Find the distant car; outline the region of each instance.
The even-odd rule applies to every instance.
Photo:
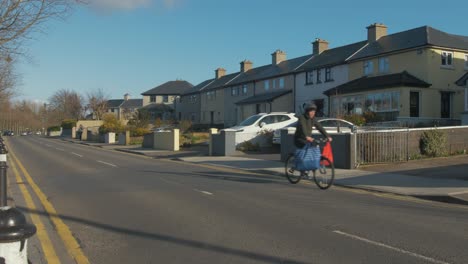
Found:
[[[169,126],[164,126],[156,128],[155,128],[151,131],[159,133],[160,132],[170,132],[173,127]]]
[[[29,134],[27,132],[23,132],[19,135],[23,136],[27,136]]]
[[[323,118],[325,119],[320,119],[319,121],[324,128],[329,134],[346,133],[350,133],[355,131],[356,127],[354,124],[348,121],[342,119],[330,118]],[[281,144],[281,129],[274,131],[273,142],[273,144]],[[297,122],[294,123],[287,126],[283,128],[290,128],[294,130],[294,132],[297,125]],[[314,133],[320,133],[315,129],[314,128]]]
[[[43,134],[40,132],[42,131],[38,131],[34,134],[39,135]]]

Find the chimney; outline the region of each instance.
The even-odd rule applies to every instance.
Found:
[[[313,47],[313,55],[318,55],[327,50],[328,50],[329,46],[329,42],[325,41],[327,40],[321,40],[323,39],[316,38],[314,42],[312,43]]]
[[[127,92],[124,96],[124,100],[127,101],[131,98],[130,94],[128,93]]]
[[[382,37],[387,35],[387,26],[383,25],[385,24],[378,23],[374,23],[367,27],[368,33],[368,41],[369,43],[375,41],[376,41]]]
[[[240,66],[241,64],[240,70],[243,74],[244,73],[252,69],[253,65],[253,63],[252,62],[248,60],[245,60],[240,63]]]
[[[225,76],[226,72],[227,71],[223,68],[219,68],[215,70],[215,78],[218,79],[224,76]]]
[[[272,56],[272,64],[275,65],[276,65],[286,60],[286,53],[280,50],[276,50],[275,52],[271,54]]]

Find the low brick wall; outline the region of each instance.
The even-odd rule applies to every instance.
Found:
[[[443,131],[447,136],[447,145],[446,147],[450,154],[452,154],[468,150],[468,126],[461,127],[443,127],[435,128],[413,129],[409,129],[408,142],[408,152],[410,157],[413,155],[421,155],[420,142],[421,137],[424,132],[436,129],[439,131]]]

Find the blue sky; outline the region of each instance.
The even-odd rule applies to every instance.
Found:
[[[375,22],[387,24],[389,34],[421,26],[428,25],[453,34],[468,35],[467,18],[468,1],[451,1],[444,5],[429,5],[427,1],[329,1],[326,5],[307,0],[128,0],[91,0],[92,5],[78,8],[66,21],[50,21],[44,27],[46,34],[37,34],[27,45],[31,59],[20,63],[18,70],[22,77],[19,99],[45,100],[58,89],[72,89],[82,93],[101,88],[113,98],[120,98],[128,91],[135,99],[143,92],[169,80],[183,79],[195,84],[214,76],[214,68],[223,67],[229,72],[239,71],[239,62],[245,59],[253,61],[255,67],[271,63],[271,53],[277,49],[285,51],[289,59],[311,53],[311,41],[318,37],[329,41],[332,48],[366,39],[366,26]]]

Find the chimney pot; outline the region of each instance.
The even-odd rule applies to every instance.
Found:
[[[367,27],[368,37],[368,43],[373,42],[378,40],[382,37],[387,35],[387,26],[381,23],[375,23],[373,24],[372,24]]]
[[[252,69],[253,65],[253,63],[252,62],[248,60],[245,60],[240,63],[240,66],[241,64],[240,70],[243,74],[244,73]]]
[[[225,76],[226,72],[227,71],[223,68],[219,68],[215,70],[215,78],[218,79],[224,76]]]
[[[328,50],[329,46],[329,42],[328,42],[325,40],[319,39],[321,38],[316,38],[314,42],[312,43],[313,47],[313,55],[318,55],[327,50]]]

